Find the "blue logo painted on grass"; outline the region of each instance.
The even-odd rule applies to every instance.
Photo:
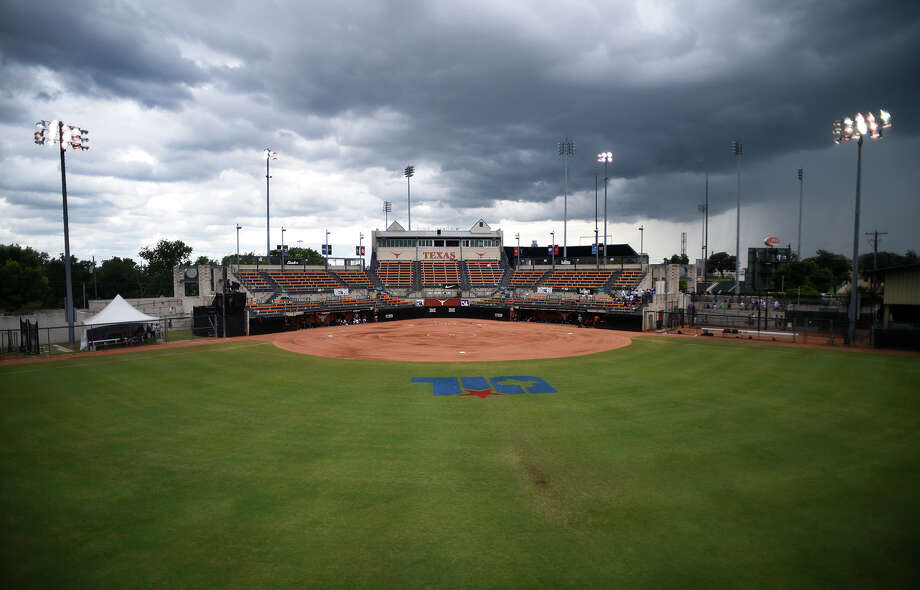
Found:
[[[433,394],[437,396],[449,395],[474,396],[484,398],[493,395],[520,394],[529,393],[533,394],[556,393],[558,392],[542,378],[531,376],[500,376],[491,378],[479,377],[414,377],[410,380],[415,383],[430,383],[433,387]]]

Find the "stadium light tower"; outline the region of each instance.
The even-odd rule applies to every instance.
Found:
[[[640,257],[642,256],[644,249],[644,229],[645,229],[643,225],[641,225],[637,228],[640,233]]]
[[[328,239],[330,234],[329,230],[325,230],[325,268],[328,272],[328,258],[330,254],[329,241]]]
[[[803,194],[804,172],[803,168],[799,168],[797,171],[797,176],[800,186],[799,210],[798,221],[797,259],[801,260],[802,229],[803,203]]]
[[[598,154],[597,161],[599,162],[603,162],[604,166],[604,233],[605,237],[604,244],[604,256],[606,259],[607,253],[607,190],[608,178],[607,169],[608,163],[613,161],[613,156],[612,152],[609,151]]]
[[[239,244],[239,232],[243,227],[236,223],[236,258],[237,274],[240,269],[240,265],[239,256],[240,258],[239,249],[240,251]]]
[[[281,228],[281,250],[280,254],[281,266],[281,272],[284,272],[285,263],[284,258],[285,260],[285,252],[286,248],[285,245],[284,236],[286,229],[283,225]]]
[[[594,231],[595,235],[595,239],[593,248],[595,256],[596,266],[596,270],[599,270],[599,254],[598,225],[598,177],[595,173],[595,227]]]
[[[520,234],[519,232],[514,235],[516,236],[515,237],[517,242],[517,246],[516,253],[517,251],[516,262],[516,267],[520,267]]]
[[[733,140],[731,144],[732,153],[736,156],[737,168],[737,198],[736,221],[736,256],[735,285],[736,295],[740,295],[740,209],[741,187],[741,157],[743,154],[743,146],[741,142]]]
[[[575,154],[575,142],[565,137],[558,145],[558,154],[563,157],[564,163],[564,221],[563,258],[567,260],[567,191],[568,169],[567,162],[569,157]]]
[[[408,230],[411,231],[411,199],[410,180],[414,175],[415,171],[414,166],[408,164],[404,171],[404,175],[407,179],[407,198],[408,220]]]
[[[70,258],[68,208],[67,201],[65,162],[65,152],[69,146],[75,151],[89,150],[89,131],[80,127],[66,124],[62,120],[48,121],[43,120],[36,123],[36,129],[34,133],[34,143],[43,146],[59,146],[62,190],[62,196],[65,256],[65,291],[66,295],[65,306],[66,319],[68,323],[68,339],[70,346],[75,343],[74,325],[75,321],[73,303],[71,262]]]
[[[848,338],[850,346],[854,345],[856,324],[859,315],[858,278],[858,259],[861,183],[861,155],[864,136],[868,135],[872,139],[881,139],[884,129],[892,128],[892,118],[890,113],[884,109],[880,109],[877,116],[873,111],[866,114],[859,113],[834,122],[832,130],[835,143],[848,142],[855,140],[857,144],[857,159],[856,192],[854,223],[853,258],[849,314]]]
[[[383,201],[383,211],[385,214],[385,224],[384,231],[386,231],[388,224],[388,215],[392,210],[392,202],[388,201]]]
[[[270,238],[269,199],[270,165],[270,160],[277,160],[278,154],[269,148],[265,148],[264,155],[266,162],[266,265],[270,264],[270,253],[271,255]]]
[[[551,243],[549,249],[551,254],[552,260],[552,269],[555,270],[555,252],[556,248],[555,241],[555,231],[551,231]]]

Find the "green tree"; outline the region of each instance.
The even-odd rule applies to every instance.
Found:
[[[264,264],[264,256],[255,254],[255,253],[251,251],[247,253],[241,253],[239,256],[239,264],[243,265]],[[222,257],[221,264],[225,266],[237,265],[237,258],[236,253]]]
[[[0,245],[0,309],[7,311],[14,311],[26,309],[33,309],[41,307],[50,290],[49,283],[45,272],[44,265],[48,258],[47,254],[36,251],[28,247],[23,248],[17,244]]]
[[[201,255],[195,260],[194,264],[197,266],[217,265],[217,262],[207,257],[208,256]]]
[[[822,290],[822,292],[833,292],[838,287],[849,279],[852,267],[851,262],[846,256],[839,254],[835,254],[825,250],[817,250],[816,256],[804,259],[807,261],[812,261],[816,265],[817,269],[824,269],[830,273],[830,287],[826,290]]]
[[[324,264],[324,259],[320,253],[310,248],[305,248],[295,247],[290,249],[285,259],[298,260],[307,265],[320,265]]]
[[[190,256],[193,249],[180,240],[172,241],[162,239],[152,248],[146,246],[139,252],[139,256],[146,261],[145,274],[145,295],[150,297],[163,296],[173,296],[173,267],[180,265],[190,265]]]
[[[97,275],[96,279],[100,299],[111,299],[119,294],[126,298],[136,298],[144,296],[144,271],[130,258],[113,257],[113,258],[103,261],[97,269]]]
[[[47,277],[44,274],[44,269],[39,265],[23,265],[20,261],[7,258],[0,266],[0,308],[6,311],[15,311],[25,309],[36,309],[41,307],[50,289]]]
[[[686,265],[690,263],[688,256],[685,254],[680,255],[675,253],[670,259],[666,259],[666,262],[670,264],[681,264]]]
[[[711,274],[715,272],[719,272],[720,276],[724,277],[724,271],[735,271],[735,257],[725,252],[717,252],[710,255],[710,256],[707,262],[707,274]]]

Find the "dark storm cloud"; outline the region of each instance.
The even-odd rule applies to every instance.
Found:
[[[378,166],[397,177],[408,161],[416,165],[419,184],[437,182],[443,205],[460,210],[487,209],[499,201],[548,203],[562,193],[562,163],[554,147],[565,135],[576,140],[577,154],[569,161],[570,191],[592,195],[598,150],[615,152],[609,176],[620,181],[612,198],[620,217],[692,220],[706,170],[712,173],[714,194],[732,194],[734,162],[727,145],[735,137],[744,142],[745,204],[771,203],[779,189],[770,180],[797,165],[809,168],[813,202],[830,205],[838,199],[841,155],[829,156],[831,121],[857,110],[887,108],[895,114],[895,134],[908,140],[918,135],[920,83],[914,73],[920,49],[920,3],[852,1],[848,2],[662,3],[562,6],[555,3],[452,5],[434,2],[360,3],[124,3],[6,2],[0,10],[0,70],[13,82],[0,105],[0,123],[25,118],[24,97],[41,102],[59,99],[61,91],[32,73],[47,70],[62,80],[65,94],[131,100],[147,108],[172,110],[187,123],[150,150],[157,163],[85,158],[72,168],[79,175],[151,182],[206,182],[229,168],[258,179],[258,167],[247,160],[265,144],[310,166],[333,167],[345,175]],[[916,158],[916,142],[906,142],[912,151],[892,155],[892,160],[907,163]],[[880,207],[895,208],[900,197],[883,189]],[[732,208],[731,198],[716,199],[714,213]],[[28,190],[30,179],[8,183],[8,190]],[[203,99],[201,89],[216,88],[220,96]],[[586,203],[572,203],[574,214],[586,213]],[[418,203],[434,198],[419,190]]]

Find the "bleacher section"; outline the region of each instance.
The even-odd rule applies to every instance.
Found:
[[[642,277],[642,272],[639,270],[622,270],[610,286],[610,290],[633,289]]]
[[[337,276],[350,287],[357,287],[370,289],[374,287],[367,275],[364,271],[337,271],[333,274],[337,275]]]
[[[558,288],[593,289],[600,289],[611,278],[613,271],[609,270],[553,270],[550,275],[542,284],[544,286]]]
[[[248,290],[252,292],[257,291],[272,291],[276,288],[272,284],[268,282],[260,271],[242,270],[235,273],[237,277]]]
[[[291,291],[308,291],[322,289],[331,289],[338,288],[342,286],[330,273],[323,271],[288,271],[284,272],[276,271],[267,271],[268,276],[277,283],[284,289]]]
[[[513,275],[510,284],[511,287],[528,287],[533,286],[542,278],[546,271],[540,270],[516,270]]]
[[[498,260],[478,260],[476,261],[466,261],[465,263],[470,285],[474,287],[487,286],[498,286],[505,271]]]
[[[423,286],[455,286],[460,284],[460,273],[458,263],[454,261],[445,262],[425,261],[421,261],[421,282]]]
[[[413,262],[400,262],[386,261],[380,262],[376,272],[383,285],[397,287],[408,287],[412,285],[413,281]]]
[[[372,307],[378,302],[373,299],[364,299],[345,296],[313,301],[294,301],[282,298],[271,302],[261,303],[251,300],[247,304],[250,311],[258,315],[278,315],[286,313],[291,313],[339,308],[367,308]]]

